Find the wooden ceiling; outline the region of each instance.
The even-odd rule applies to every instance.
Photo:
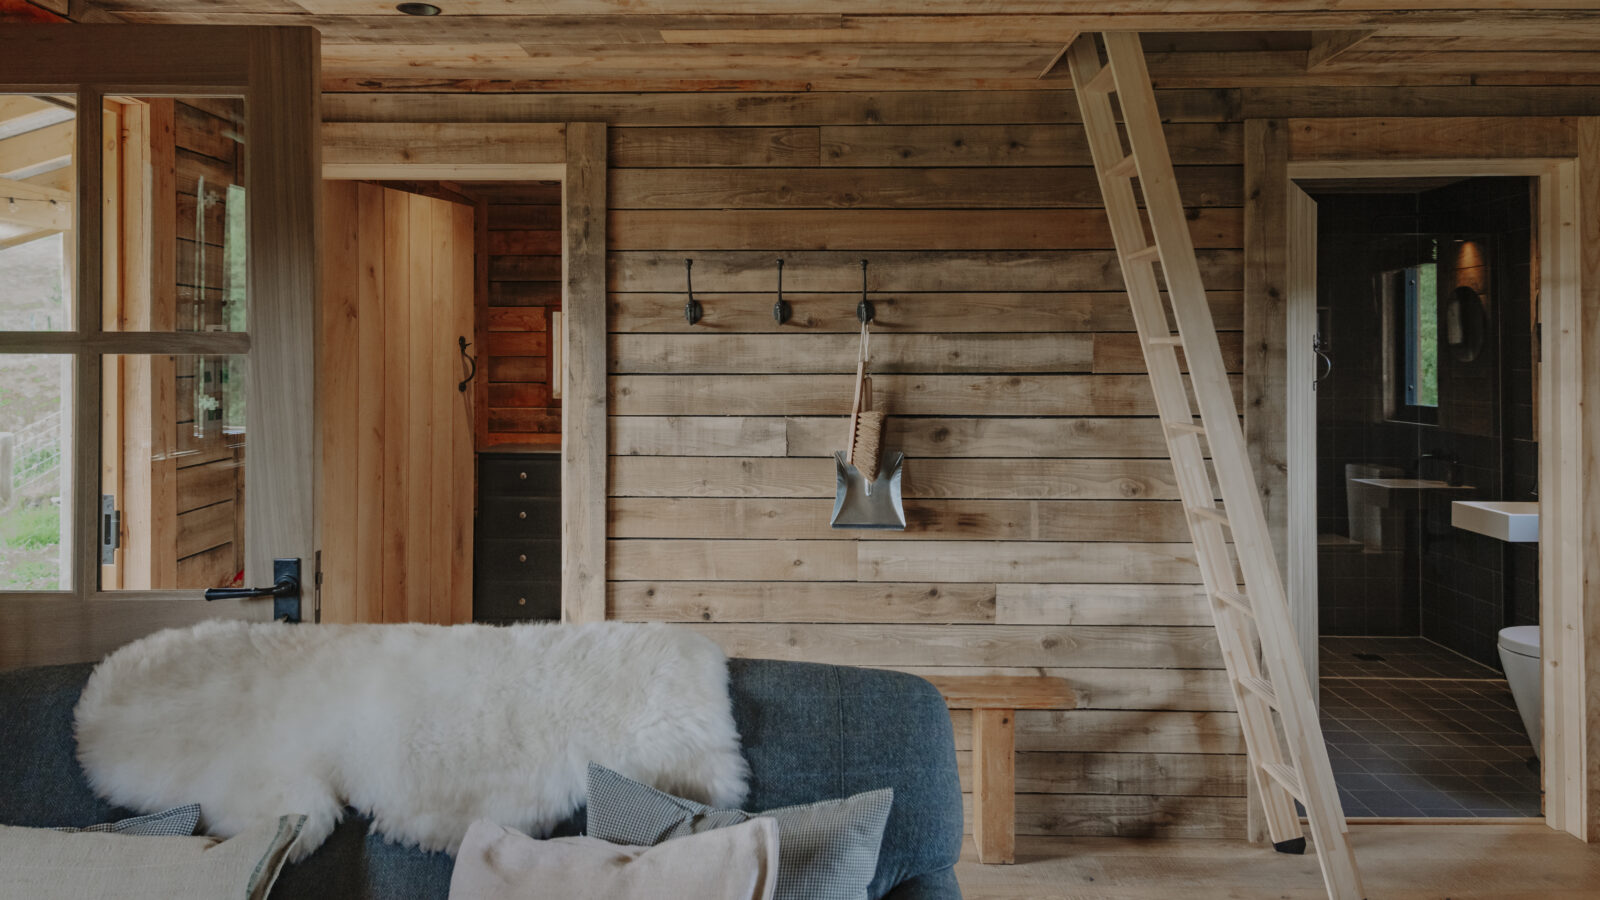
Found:
[[[384,90],[536,91],[1037,89],[1061,87],[1068,79],[1056,60],[1063,45],[1083,30],[1143,31],[1158,87],[1326,84],[1600,84],[1600,0],[1401,0],[1398,8],[1373,0],[832,0],[436,0],[444,14],[430,19],[401,15],[392,0],[92,0],[96,6],[125,21],[145,23],[314,24],[323,34],[325,88],[335,91]]]
[[[73,109],[65,100],[14,95],[0,96],[0,250],[66,231],[72,227],[71,161],[74,144]]]

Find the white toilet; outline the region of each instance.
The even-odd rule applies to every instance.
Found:
[[[1515,626],[1500,630],[1498,644],[1499,656],[1516,705],[1536,755],[1542,759],[1542,700],[1540,658],[1540,630],[1538,626]]]

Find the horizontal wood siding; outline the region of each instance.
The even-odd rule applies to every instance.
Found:
[[[1018,713],[1019,830],[1024,834],[1242,836],[1245,811],[1243,750],[1097,189],[1070,94],[967,94],[660,97],[662,105],[592,96],[592,116],[609,122],[609,618],[684,623],[738,655],[895,668],[927,675],[1048,673],[1069,680],[1082,708]],[[1229,92],[1163,91],[1183,191],[1230,371],[1242,373],[1242,130]],[[886,446],[905,451],[906,532],[837,532],[827,525],[835,485],[829,455],[843,447],[857,341],[855,311],[864,257],[878,318],[872,341],[879,402],[889,410]],[[525,306],[493,305],[501,285],[557,276],[533,256],[490,258],[491,313],[518,317],[501,331],[537,331]],[[379,107],[353,97],[331,108],[396,119],[408,115],[410,99]],[[705,318],[691,326],[684,317],[684,259],[689,257]],[[793,318],[781,326],[771,316],[780,256]],[[965,768],[969,713],[951,715]],[[490,390],[517,371],[495,361],[491,334]],[[570,122],[589,118],[572,97],[554,99]],[[492,226],[491,247],[531,247]],[[530,98],[502,97],[509,119]]]
[[[739,655],[888,667],[947,674],[1049,670],[1079,687],[1086,708],[1018,714],[1021,833],[1239,835],[1244,815],[1242,752],[1181,511],[1079,125],[1027,120],[999,124],[884,125],[844,116],[835,121],[731,127],[614,128],[611,211],[609,613],[614,618],[684,622]],[[880,318],[873,337],[875,388],[891,416],[887,447],[906,449],[907,532],[838,532],[828,527],[834,480],[830,455],[843,444],[857,340],[854,312],[863,257]],[[1195,197],[1189,220],[1215,300],[1230,369],[1242,372],[1240,126],[1200,120],[1172,128],[1170,136],[1187,195]],[[706,317],[694,327],[683,320],[683,258],[689,257]],[[795,317],[781,327],[770,316],[780,256]],[[958,746],[967,748],[968,713],[955,713]]]

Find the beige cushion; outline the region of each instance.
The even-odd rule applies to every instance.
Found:
[[[0,826],[0,900],[77,900],[110,896],[123,900],[170,900],[182,897],[265,899],[306,819],[302,816],[285,816],[225,840],[206,837],[141,836],[106,833],[64,833],[46,829]]]
[[[458,855],[451,882],[450,900],[532,900],[537,897],[570,900],[772,900],[778,864],[778,834],[775,820],[759,818],[737,826],[672,841],[653,847],[629,847],[590,837],[536,840],[514,830],[482,820],[471,825]]]

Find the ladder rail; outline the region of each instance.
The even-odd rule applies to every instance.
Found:
[[[1286,595],[1248,455],[1186,219],[1152,214],[1149,218],[1162,263],[1202,423],[1206,426],[1218,482],[1233,522],[1235,544],[1256,615],[1257,632],[1275,685],[1284,701],[1279,710],[1310,803],[1306,810],[1315,836],[1345,830],[1331,778],[1331,767],[1314,712],[1315,707],[1288,618]],[[1148,210],[1183,209],[1138,35],[1126,32],[1103,35],[1116,86],[1139,86],[1151,94],[1151,103],[1123,102],[1123,116]],[[1132,90],[1118,93],[1120,99],[1137,95]]]
[[[1176,357],[1176,347],[1170,342],[1155,342],[1148,337],[1154,333],[1167,335],[1167,316],[1152,267],[1131,264],[1124,248],[1144,245],[1144,229],[1131,182],[1108,172],[1101,179],[1111,223],[1159,415],[1164,422],[1192,423],[1192,412]],[[1183,501],[1190,509],[1211,505],[1214,495],[1209,474],[1205,472],[1198,432],[1168,430],[1165,436]],[[1190,529],[1208,598],[1238,590],[1219,523],[1190,518]],[[1097,169],[1104,171],[1109,162],[1124,159],[1107,93],[1085,90],[1079,92],[1091,151]],[[1234,677],[1228,679],[1236,707],[1246,719],[1245,739],[1251,758],[1278,763],[1283,755],[1272,728],[1270,709],[1241,690]],[[1257,766],[1252,766],[1274,844],[1302,835],[1292,800]],[[1216,599],[1209,601],[1229,671],[1258,675],[1251,649],[1244,641],[1231,639],[1230,631],[1239,625],[1228,616],[1236,614]],[[1068,65],[1076,83],[1088,83],[1101,69],[1092,40],[1079,40],[1068,53]]]
[[[1147,367],[1219,638],[1256,782],[1275,844],[1302,833],[1292,797],[1302,800],[1330,898],[1358,900],[1363,894],[1311,692],[1289,621],[1286,597],[1216,333],[1138,35],[1134,33],[1103,34],[1108,61],[1103,67],[1093,34],[1080,37],[1066,54]],[[1109,95],[1117,93],[1130,148],[1124,153]],[[1172,335],[1154,266],[1160,263],[1177,332]],[[1211,449],[1216,489],[1201,450],[1202,434]],[[1183,349],[1193,404],[1177,362],[1177,348]],[[1142,215],[1130,178],[1137,175],[1145,203]],[[1213,499],[1220,491],[1224,506],[1218,510]],[[1146,216],[1154,241],[1145,237]],[[1233,537],[1231,554],[1223,529]]]

